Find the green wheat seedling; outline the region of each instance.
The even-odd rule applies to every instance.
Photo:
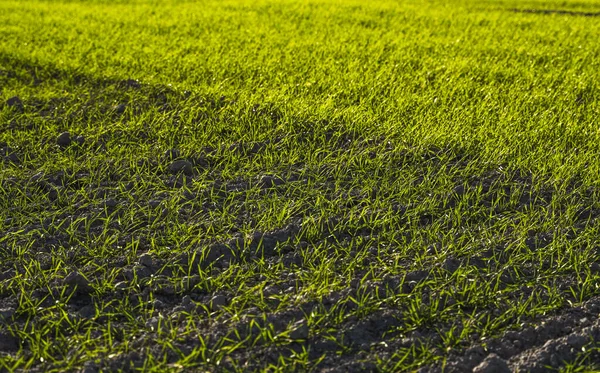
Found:
[[[567,372],[592,370],[598,367],[597,339],[575,345],[560,363],[541,353],[543,345],[578,340],[581,333],[596,335],[600,280],[599,101],[599,1],[468,1],[246,0],[186,2],[140,0],[135,2],[71,1],[3,1],[0,13],[0,371],[232,371],[414,371],[420,369],[472,369],[494,353],[511,369],[527,371],[531,362]]]

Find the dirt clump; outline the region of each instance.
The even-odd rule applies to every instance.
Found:
[[[492,353],[485,358],[483,362],[482,362],[477,366],[473,369],[473,373],[510,373],[511,371],[506,361],[501,358],[497,355]]]
[[[71,144],[72,140],[71,139],[71,133],[66,131],[59,134],[56,139],[56,143],[61,147],[67,147]]]
[[[177,160],[172,162],[169,166],[169,171],[174,174],[177,174],[182,173],[190,177],[193,173],[193,166],[190,161],[182,160]]]

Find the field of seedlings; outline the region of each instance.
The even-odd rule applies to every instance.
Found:
[[[452,372],[580,372],[600,369],[600,0],[246,0],[28,1],[0,0],[0,372]]]

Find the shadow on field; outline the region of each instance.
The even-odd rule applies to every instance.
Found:
[[[0,127],[0,132],[8,130],[34,130],[38,129],[29,116],[34,114],[45,119],[44,126],[55,125],[61,129],[76,123],[89,121],[100,122],[108,120],[124,122],[139,114],[152,110],[158,113],[174,111],[176,103],[184,101],[192,95],[189,91],[178,91],[167,85],[147,84],[134,79],[123,79],[99,77],[82,73],[76,69],[62,68],[52,65],[15,57],[4,53],[0,53],[0,85],[4,87],[18,86],[39,87],[40,92],[52,86],[60,94],[40,96],[35,95],[26,100],[15,96],[0,104],[0,108],[7,106],[11,107],[14,114],[25,114]],[[195,105],[211,110],[218,110],[230,103],[223,97],[196,97]],[[145,139],[142,133],[141,140]]]
[[[510,12],[521,13],[543,14],[546,15],[555,14],[572,16],[589,17],[600,17],[600,12],[592,12],[574,11],[555,9],[523,9],[513,8],[508,10],[512,11]]]
[[[563,262],[559,272],[552,272],[565,241],[576,241],[573,252],[586,249],[586,241],[576,242],[589,226],[600,220],[595,194],[574,181],[563,191],[524,170],[510,170],[495,165],[476,171],[478,156],[458,147],[411,144],[403,139],[369,138],[328,122],[306,123],[294,116],[283,134],[272,130],[283,114],[269,102],[247,107],[230,98],[200,97],[165,86],[143,84],[135,80],[104,79],[0,54],[0,87],[29,86],[70,90],[85,94],[8,100],[7,121],[0,124],[0,134],[20,132],[48,137],[46,152],[0,143],[0,160],[9,169],[21,158],[24,166],[37,156],[57,157],[65,154],[91,160],[88,166],[44,173],[32,168],[0,181],[0,203],[11,200],[11,217],[2,223],[0,234],[8,234],[0,247],[0,322],[6,314],[17,331],[32,319],[38,308],[17,308],[16,278],[26,278],[29,266],[53,281],[32,283],[25,288],[40,308],[65,307],[77,322],[95,332],[107,322],[122,331],[115,340],[115,350],[125,345],[132,350],[96,367],[111,370],[140,368],[149,355],[164,356],[165,363],[174,364],[193,351],[231,351],[219,362],[224,369],[235,368],[235,363],[256,371],[295,353],[320,362],[319,371],[376,371],[375,361],[381,360],[390,372],[400,370],[420,353],[447,358],[447,371],[470,371],[494,353],[514,368],[532,369],[575,357],[573,351],[552,352],[564,344],[580,352],[586,333],[600,341],[599,299],[587,294],[581,276],[595,277],[600,267],[578,272]],[[152,126],[130,128],[143,114],[146,121],[158,116],[179,137],[208,126],[215,144],[197,150],[161,149],[127,163],[106,159],[105,150],[145,143],[166,145],[165,137]],[[462,320],[485,326],[510,306],[524,302],[550,303],[555,286],[564,294],[583,294],[589,299],[579,308],[565,306],[561,312],[530,316],[528,303],[495,325],[538,325],[483,338]],[[242,308],[239,292],[212,284],[214,279],[236,268],[249,272],[256,263],[287,273],[279,278],[266,278],[261,272],[244,279],[243,287],[253,291]],[[343,288],[316,295],[307,286],[310,270],[330,264],[348,270]],[[291,199],[297,205],[283,226],[264,228],[259,207]],[[84,145],[58,146],[53,130],[84,127],[81,122],[106,129],[86,135]],[[230,129],[244,125],[239,116],[264,124],[273,137],[260,141]],[[165,352],[155,342],[163,330],[190,330],[185,338],[173,339],[173,348]],[[28,351],[37,342],[21,332],[0,351]],[[196,127],[185,131],[182,116],[191,104],[201,109],[188,121]],[[296,147],[319,153],[285,164]],[[53,272],[53,261],[59,261],[65,270],[80,269],[63,278]],[[138,314],[147,311],[152,317],[128,320],[117,306]],[[277,155],[284,165],[261,169],[264,159]],[[254,164],[243,176],[224,169]],[[549,219],[565,225],[550,228],[542,222]],[[329,210],[314,208],[318,200],[326,201]],[[175,160],[184,162],[183,173],[174,169]],[[235,318],[227,317],[228,307],[237,307]],[[552,275],[553,287],[538,282]],[[443,367],[434,364],[422,371],[441,371]],[[99,267],[113,271],[107,281]],[[136,332],[137,338],[130,343],[123,340]],[[50,342],[55,340],[53,329],[47,329]],[[193,328],[183,325],[189,320],[197,321]],[[192,232],[174,238],[172,232]],[[64,301],[62,290],[74,296]],[[576,12],[555,11],[562,14],[583,15]],[[479,300],[471,294],[482,289]],[[107,307],[95,311],[100,301]]]

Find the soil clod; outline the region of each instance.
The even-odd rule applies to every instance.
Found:
[[[66,131],[59,134],[56,140],[57,145],[64,148],[64,147],[68,147],[71,143],[71,134],[68,132]]]
[[[223,295],[215,295],[210,301],[210,306],[211,310],[215,311],[220,309],[225,306],[228,302],[227,297]]]
[[[88,305],[83,307],[79,310],[79,314],[82,318],[86,319],[90,319],[93,318],[96,314],[96,310],[94,306],[92,305]]]
[[[190,177],[193,173],[193,168],[192,164],[188,161],[184,160],[177,160],[173,162],[172,162],[169,167],[169,171],[174,174],[182,173]]]
[[[108,208],[113,208],[117,206],[118,204],[118,203],[115,199],[109,198],[104,201],[103,205]]]
[[[292,340],[300,340],[307,339],[309,335],[309,329],[308,324],[306,320],[300,320],[293,324],[289,335]]]
[[[6,104],[10,107],[23,107],[23,103],[19,96],[13,96],[6,101]]]
[[[455,272],[459,269],[461,264],[459,260],[452,258],[448,258],[444,261],[443,266],[443,268],[447,271],[451,273]]]
[[[477,366],[473,369],[473,373],[511,373],[511,370],[508,365],[506,361],[501,358],[496,354],[492,353],[485,358],[483,362],[482,362]]]
[[[73,271],[64,278],[63,283],[71,287],[76,291],[86,293],[91,291],[92,289],[90,282],[80,273],[77,271]]]
[[[140,264],[146,267],[152,267],[153,265],[153,259],[151,254],[147,253],[140,255],[139,262]]]

